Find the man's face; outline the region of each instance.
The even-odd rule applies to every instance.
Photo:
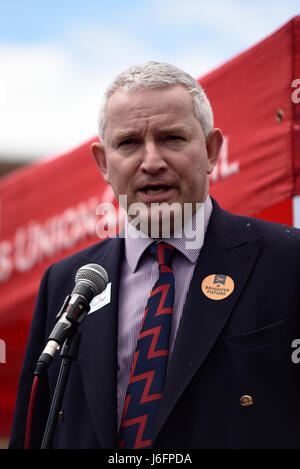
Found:
[[[193,203],[193,214],[197,203],[205,201],[208,191],[208,175],[213,170],[222,141],[222,134],[218,129],[214,129],[206,141],[200,122],[195,116],[192,98],[183,86],[177,85],[170,87],[141,89],[126,93],[118,89],[109,99],[106,108],[106,125],[104,133],[104,147],[100,144],[93,144],[92,152],[106,181],[110,184],[117,198],[121,195],[127,195],[128,206],[135,202],[141,202],[149,208],[152,203],[178,203],[182,206],[186,203]]]

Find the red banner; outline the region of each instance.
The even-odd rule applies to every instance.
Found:
[[[291,85],[300,75],[300,17],[296,17],[265,40],[199,80],[211,101],[215,116],[215,125],[222,129],[226,137],[223,159],[221,153],[212,193],[230,211],[247,215],[253,215],[291,197],[300,191],[300,104],[300,79],[295,88]]]

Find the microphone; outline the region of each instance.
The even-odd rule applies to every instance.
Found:
[[[80,325],[90,309],[90,303],[94,297],[104,291],[108,282],[108,275],[105,269],[101,266],[97,264],[88,264],[79,268],[75,277],[75,286],[71,294],[67,296],[56,318],[57,321],[49,337],[46,345],[37,363],[34,375],[39,376],[44,369],[48,367],[54,356],[67,338],[73,331],[76,326]]]

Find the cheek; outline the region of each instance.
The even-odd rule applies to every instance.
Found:
[[[181,175],[185,174],[187,178],[192,179],[196,177],[200,177],[207,173],[208,165],[208,159],[207,154],[204,148],[200,148],[196,147],[192,151],[188,152],[176,161],[177,169],[177,173]]]
[[[120,194],[121,192],[126,193],[125,189],[129,186],[131,180],[135,172],[130,168],[130,165],[125,161],[119,158],[111,158],[108,165],[108,172],[109,180],[112,185]]]
[[[200,189],[206,179],[207,175],[206,174],[206,167],[203,167],[198,161],[197,165],[191,166],[183,168],[181,172],[181,179],[182,185],[186,186],[189,190],[193,190],[196,192]]]

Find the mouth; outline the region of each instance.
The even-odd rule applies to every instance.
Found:
[[[143,198],[144,199],[148,201],[155,201],[164,200],[169,197],[173,189],[173,187],[171,186],[159,185],[151,185],[141,188],[139,191]]]
[[[157,195],[162,194],[171,188],[167,186],[147,186],[140,190],[148,195]]]

